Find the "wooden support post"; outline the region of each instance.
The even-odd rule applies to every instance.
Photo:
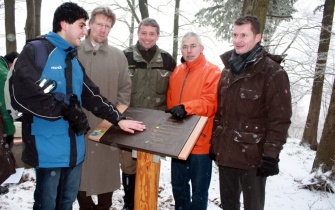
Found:
[[[207,121],[207,117],[192,116],[189,119],[182,122],[171,119],[170,115],[162,111],[139,108],[131,108],[125,112],[127,106],[118,106],[119,111],[124,112],[124,116],[132,117],[137,120],[142,120],[147,127],[147,130],[141,133],[136,132],[139,136],[129,134],[118,129],[111,129],[107,132],[111,125],[108,121],[104,120],[100,123],[94,131],[90,134],[89,139],[108,145],[117,145],[121,147],[126,147],[137,151],[137,161],[134,210],[157,210],[159,181],[160,173],[160,158],[158,155],[166,156],[186,160],[205,125]],[[167,146],[173,144],[173,146],[167,150],[163,147],[166,140]],[[171,144],[171,136],[172,134],[180,138],[174,138]],[[149,141],[151,147],[146,147]],[[159,129],[164,130],[160,134]],[[154,132],[158,136],[153,136]]]
[[[135,197],[135,210],[157,210],[158,198],[159,177],[160,175],[160,159],[157,163],[153,161],[154,155],[146,152],[137,151],[137,165],[136,174]]]

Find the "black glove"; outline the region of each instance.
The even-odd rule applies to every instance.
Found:
[[[274,159],[276,158],[267,157],[263,156],[261,160],[260,165],[257,170],[257,176],[268,177],[268,176],[277,175],[279,172],[278,161],[279,163],[279,158]]]
[[[66,103],[62,103],[63,109],[63,113],[64,119],[68,121],[71,128],[78,136],[84,134],[86,134],[89,130],[90,129],[89,125],[88,120],[85,114],[82,110],[80,106],[80,103],[76,95],[71,95],[68,106]]]
[[[177,105],[179,106],[175,106],[170,109],[166,110],[165,109],[165,113],[170,113],[175,117],[179,119],[184,119],[186,117],[187,113],[185,110],[184,105]]]

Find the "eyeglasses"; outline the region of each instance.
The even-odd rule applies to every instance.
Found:
[[[99,28],[103,28],[104,27],[108,30],[112,29],[111,28],[111,26],[106,24],[94,22]]]
[[[185,45],[182,46],[182,50],[189,50],[187,49],[193,50],[197,48],[198,46],[194,44],[193,44],[189,46]]]

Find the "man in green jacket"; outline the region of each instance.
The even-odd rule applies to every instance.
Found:
[[[5,57],[0,57],[0,90],[1,88],[0,95],[0,101],[1,111],[3,114],[4,121],[5,125],[5,130],[6,140],[9,146],[11,147],[13,142],[13,136],[15,132],[15,128],[12,117],[10,115],[7,111],[5,103],[4,88],[7,77],[8,72],[12,65],[14,61],[18,56],[19,54],[16,52],[11,52],[4,56]]]
[[[124,50],[124,52],[128,61],[129,74],[132,82],[132,86],[130,106],[144,108],[160,110],[165,110],[167,103],[167,92],[170,76],[176,65],[175,61],[171,55],[157,46],[156,43],[160,35],[160,28],[156,20],[149,18],[145,18],[140,23],[138,29],[138,42],[134,45]],[[132,153],[128,150],[121,150],[120,156],[121,154],[120,160],[122,172],[122,183],[124,188],[125,194],[124,200],[125,204],[123,210],[132,210],[134,207],[134,195],[136,171],[136,160],[132,158]]]
[[[14,61],[14,59],[18,57],[18,53],[16,52],[7,53],[4,57],[0,56],[0,105],[4,123],[5,128],[4,131],[4,136],[5,134],[6,141],[10,148],[12,147],[13,143],[13,139],[15,131],[15,126],[12,118],[8,112],[6,108],[5,97],[5,92],[4,90],[5,84],[7,77],[8,71],[12,65]],[[7,187],[3,186],[0,186],[0,194],[5,194],[9,191]]]

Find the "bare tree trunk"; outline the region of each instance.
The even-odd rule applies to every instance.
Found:
[[[328,112],[321,137],[319,146],[316,153],[315,159],[314,159],[312,171],[316,170],[318,169],[320,165],[322,165],[324,171],[328,171],[331,170],[335,163],[335,131],[334,127],[335,123],[335,81],[334,81],[331,98],[330,104],[328,110]],[[333,1],[334,3],[334,0],[327,0],[329,1]]]
[[[133,15],[132,14],[130,28],[129,27],[130,34],[129,42],[129,46],[132,46],[133,45],[134,37],[134,22],[135,16]],[[135,0],[132,0],[131,5],[132,8],[134,8],[135,2]]]
[[[316,65],[311,97],[310,101],[309,110],[303,135],[302,139],[301,144],[310,144],[310,148],[313,150],[317,150],[318,145],[317,142],[317,134],[321,103],[322,99],[323,86],[324,80],[324,76],[326,68],[329,46],[330,42],[334,11],[334,0],[326,0],[325,2],[323,15],[322,26],[320,34],[320,38],[318,52],[317,61]]]
[[[27,11],[27,16],[25,28],[26,37],[27,41],[29,39],[35,38],[35,9],[34,0],[28,0],[30,1],[26,1]]]
[[[261,32],[263,32],[265,24],[267,11],[268,11],[269,0],[244,0],[243,4],[242,13],[241,15],[250,15],[258,17],[259,21],[260,19],[261,27]]]
[[[15,22],[15,0],[6,0],[4,1],[5,9],[5,24],[6,44],[6,51],[7,53],[15,51],[17,51],[16,37]]]
[[[147,0],[139,0],[139,7],[141,15],[142,20],[145,18],[149,17],[148,4]]]
[[[35,0],[35,36],[37,36],[41,35],[41,10],[42,0]]]
[[[175,6],[174,21],[173,38],[173,55],[172,55],[175,60],[177,60],[178,50],[178,44],[179,28],[179,18],[180,4],[180,0],[176,0],[175,2]]]

